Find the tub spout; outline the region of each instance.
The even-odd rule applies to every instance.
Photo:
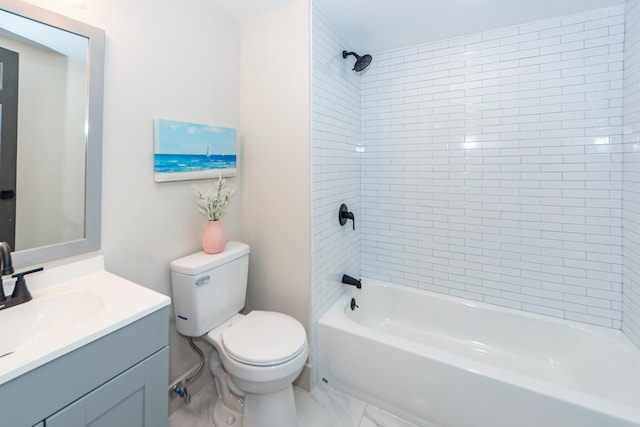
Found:
[[[354,277],[344,274],[342,278],[342,283],[345,284],[349,285],[354,286],[359,289],[361,289],[362,285],[361,283],[361,279],[355,279]]]

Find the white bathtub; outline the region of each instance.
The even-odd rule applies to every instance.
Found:
[[[364,279],[362,290],[354,289],[337,301],[319,321],[319,375],[331,386],[375,405],[421,426],[456,427],[597,427],[640,426],[640,352],[620,331],[581,324],[441,295],[415,289]],[[359,307],[352,311],[349,303],[354,296]]]

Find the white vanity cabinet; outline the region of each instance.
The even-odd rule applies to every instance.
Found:
[[[168,367],[168,307],[164,307],[142,318],[24,374],[0,386],[0,425],[10,427],[85,427],[166,427],[168,423],[168,400],[167,389]]]

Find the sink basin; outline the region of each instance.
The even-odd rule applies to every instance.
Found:
[[[0,311],[0,385],[136,321],[168,305],[171,301],[168,297],[105,271],[103,257],[99,255],[84,260],[55,267],[45,267],[45,271],[29,276],[27,283],[33,297],[31,301]]]
[[[3,327],[2,339],[0,343],[0,358],[16,352],[25,346],[37,345],[41,340],[54,340],[68,334],[70,330],[97,315],[104,307],[104,300],[97,294],[85,291],[69,291],[40,298],[0,311],[0,325],[13,325],[9,328]]]

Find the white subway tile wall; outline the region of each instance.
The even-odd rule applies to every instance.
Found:
[[[360,77],[352,70],[353,58],[346,59],[342,58],[342,51],[350,48],[348,41],[332,29],[330,20],[314,2],[312,22],[313,58],[312,74],[313,97],[312,116],[312,191],[313,203],[312,326],[314,330],[320,317],[345,290],[345,286],[341,284],[342,273],[358,277],[360,273],[360,241],[359,237],[361,220],[360,197]],[[356,231],[352,229],[351,222],[341,227],[338,221],[338,211],[341,203],[346,203],[355,216]]]
[[[623,330],[636,345],[640,347],[640,1],[635,0],[627,3],[625,45],[625,57],[624,114],[624,146],[625,150],[623,180],[623,252],[624,256],[623,265],[623,291],[624,297],[623,320]]]
[[[353,95],[339,94],[353,81],[323,64],[334,52],[325,52],[330,35],[314,33],[314,73],[331,72],[331,77],[314,76],[314,140],[325,144],[314,148],[314,196],[327,191],[327,197],[314,197],[316,243],[336,238],[325,230],[319,220],[333,213],[343,195],[357,202],[357,190],[344,178],[359,179],[347,166],[359,161],[353,149],[358,142],[350,121],[361,119],[362,156],[360,221],[361,269],[364,276],[558,317],[616,328],[622,327],[622,174],[623,76],[625,7],[617,6],[463,37],[374,54],[373,66],[361,76],[361,113],[352,106]],[[328,268],[335,275],[335,263],[327,263],[315,258],[315,269]],[[627,302],[638,311],[638,285]],[[331,90],[331,99],[325,99],[321,86]],[[628,192],[631,203],[638,201],[638,193]],[[640,274],[640,262],[635,255],[636,270]],[[337,256],[320,251],[319,257]],[[329,272],[316,271],[318,278]],[[631,317],[637,328],[639,317]]]

